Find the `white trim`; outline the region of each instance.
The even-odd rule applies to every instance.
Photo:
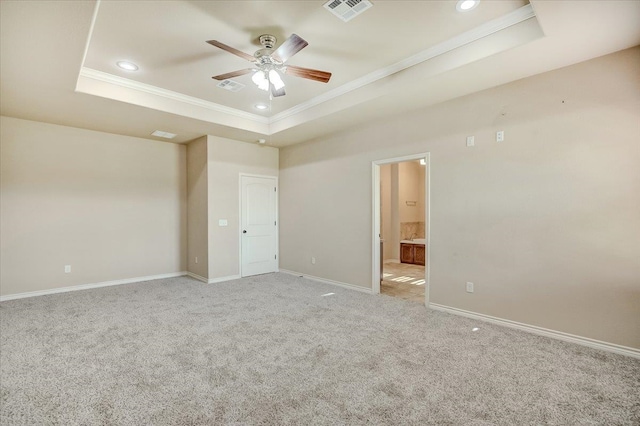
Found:
[[[509,320],[469,311],[438,304],[431,303],[427,306],[432,309],[456,315],[496,324],[551,338],[581,345],[618,354],[640,359],[640,349],[633,348],[588,338],[558,331],[531,325]]]
[[[219,283],[233,280],[240,279],[240,275],[231,275],[233,276],[229,276],[214,278],[212,278],[206,281],[208,284]]]
[[[403,162],[419,160],[425,158],[429,155],[428,151],[423,153],[415,154],[392,158],[379,160],[374,160],[373,163],[380,165],[399,163]]]
[[[204,277],[194,273],[187,271],[186,274],[188,276],[202,282],[207,283],[208,283],[208,279]]]
[[[383,264],[380,263],[382,255],[380,251],[382,226],[381,221],[381,193],[380,170],[380,166],[376,162],[372,162],[372,207],[373,217],[372,224],[373,228],[372,233],[372,285],[371,289],[373,294],[380,294],[380,281],[382,280],[381,271]]]
[[[86,42],[82,60],[81,64],[80,71],[81,72],[87,57],[91,39],[92,39],[93,33],[99,10],[102,0],[97,0],[95,6],[91,22],[89,31]]]
[[[0,302],[19,299],[68,292],[82,290],[92,289],[140,282],[184,276],[190,274],[184,271],[180,272],[139,277],[117,280],[107,281],[59,288],[29,292],[0,296]]]
[[[431,170],[430,153],[427,153],[425,158],[426,162],[425,167],[426,167],[425,174],[425,214],[426,218],[425,223],[426,251],[427,250],[425,265],[425,298],[424,300],[425,306],[429,306],[430,300],[430,286],[431,264],[430,256],[431,254],[431,206],[432,204],[430,194],[431,196]]]
[[[239,175],[238,187],[239,185],[238,216],[238,220],[239,256],[238,260],[239,264],[239,278],[244,277],[242,271],[242,234],[241,230],[242,226],[242,178],[245,177],[271,179],[275,179],[275,218],[276,224],[275,235],[276,267],[274,272],[279,272],[279,264],[280,260],[279,247],[279,227],[280,223],[279,216],[279,176],[254,174],[241,172]]]
[[[280,269],[279,272],[286,274],[305,278],[311,280],[340,287],[365,293],[369,294],[373,294],[372,289],[364,287],[342,282],[326,279],[297,272],[284,269]]]
[[[379,235],[381,231],[380,214],[380,201],[381,197],[380,188],[380,166],[383,165],[425,159],[425,231],[426,242],[425,247],[426,251],[425,268],[425,306],[429,306],[430,294],[430,279],[431,265],[430,256],[431,252],[430,239],[431,234],[430,217],[431,204],[430,197],[430,173],[431,169],[430,156],[429,152],[422,153],[386,159],[372,161],[372,214],[373,218],[372,223],[372,294],[380,294],[380,239]]]
[[[269,124],[269,119],[266,117],[232,108],[191,96],[129,79],[101,71],[85,67],[82,67],[79,77],[83,77],[95,80],[154,95],[177,101],[244,119],[248,119],[261,124]]]
[[[275,178],[277,181],[278,177],[279,176],[275,175],[263,175],[259,174],[243,173],[242,172],[238,174],[241,176],[253,177],[258,178]]]
[[[242,260],[243,262],[242,253],[242,173],[240,173],[238,180],[238,191],[239,189],[238,198],[238,217],[237,221],[238,225],[238,269],[240,277],[242,277]]]

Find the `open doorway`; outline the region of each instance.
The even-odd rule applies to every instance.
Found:
[[[380,293],[410,301],[428,304],[429,234],[429,155],[426,153],[413,156],[377,161],[373,163],[374,194],[374,247],[373,251],[374,259],[373,288],[375,293]]]

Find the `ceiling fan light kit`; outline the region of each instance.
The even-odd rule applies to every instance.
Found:
[[[284,83],[277,71],[273,69],[272,68],[269,72],[269,77],[268,75],[269,80],[276,90],[280,90],[284,87]]]
[[[327,83],[331,77],[331,73],[318,70],[286,65],[286,61],[309,44],[306,41],[294,33],[278,48],[274,51],[273,49],[277,42],[276,36],[265,34],[258,37],[263,48],[256,51],[252,56],[216,40],[209,40],[208,43],[253,63],[254,67],[218,75],[211,78],[218,80],[226,80],[230,78],[253,73],[252,80],[260,90],[270,91],[273,97],[285,96],[285,85],[280,73]]]
[[[269,90],[269,80],[266,76],[264,71],[260,70],[257,70],[252,77],[252,81],[256,84],[258,88],[262,90],[267,91]]]

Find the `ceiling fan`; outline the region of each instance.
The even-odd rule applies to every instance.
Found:
[[[223,80],[247,74],[254,73],[251,80],[261,89],[267,91],[271,90],[271,94],[276,97],[285,95],[284,85],[280,73],[326,83],[330,80],[331,73],[323,71],[295,66],[284,64],[287,60],[308,45],[306,41],[294,33],[274,51],[277,38],[272,35],[266,34],[260,36],[259,40],[263,48],[256,51],[253,56],[245,53],[216,40],[209,40],[208,43],[253,63],[254,67],[231,72],[211,77],[217,80]]]

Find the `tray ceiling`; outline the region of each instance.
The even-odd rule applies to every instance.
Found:
[[[640,2],[615,0],[551,1],[482,0],[477,8],[464,14],[456,11],[456,1],[372,1],[373,7],[346,23],[329,13],[320,1],[26,1],[2,0],[0,18],[0,106],[2,115],[148,138],[155,129],[177,134],[173,142],[186,142],[207,133],[250,143],[266,137],[268,145],[284,146],[320,138],[345,129],[431,105],[505,83],[640,44]],[[287,95],[270,101],[245,75],[234,79],[247,87],[236,93],[218,88],[211,76],[247,67],[249,63],[204,42],[213,38],[250,54],[258,48],[257,36],[267,33],[277,36],[279,44],[294,32],[310,43],[290,60],[290,64],[333,72],[328,85],[285,75]],[[115,65],[118,60],[129,60],[140,66],[138,72],[126,72]],[[270,109],[261,112],[253,107],[259,102],[270,103]]]

